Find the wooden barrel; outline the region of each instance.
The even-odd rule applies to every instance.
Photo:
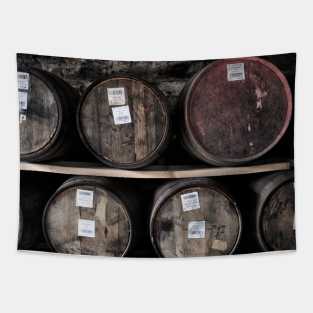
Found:
[[[61,253],[93,255],[114,256],[124,256],[128,250],[131,244],[134,231],[133,225],[128,204],[121,193],[114,190],[112,183],[105,179],[89,177],[76,177],[68,180],[55,192],[46,205],[43,217],[43,227],[46,239],[53,250]]]
[[[145,82],[135,78],[126,76],[120,77],[121,76],[107,79],[101,79],[93,83],[87,90],[83,97],[79,107],[77,119],[79,132],[82,140],[93,155],[106,165],[122,168],[137,168],[145,166],[154,161],[164,149],[168,140],[169,124],[169,119],[165,97],[157,90]]]
[[[295,222],[295,209],[294,180],[292,172],[280,172],[263,177],[254,182],[252,186],[256,196],[255,212],[253,221],[254,229],[257,241],[260,247],[263,251],[292,250],[296,249]]]
[[[276,66],[260,58],[250,57],[252,58],[228,59],[215,61],[204,68],[190,80],[182,92],[180,99],[181,105],[182,127],[182,135],[184,144],[191,154],[208,163],[219,166],[240,164],[257,159],[274,147],[282,137],[287,129],[292,115],[292,95],[287,80]]]
[[[77,135],[75,123],[75,112],[77,104],[77,96],[73,88],[56,76],[44,71],[32,68],[33,69],[25,69],[18,72],[18,89],[20,112],[20,155],[22,160],[31,161],[42,161],[65,156],[73,147],[77,142]]]
[[[241,233],[241,216],[236,204],[229,194],[220,186],[215,181],[205,178],[194,178],[196,179],[179,180],[165,184],[156,193],[150,220],[150,236],[155,250],[159,256],[168,257],[201,256],[221,255],[233,253],[238,245]]]

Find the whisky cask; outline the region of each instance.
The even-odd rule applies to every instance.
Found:
[[[257,242],[262,251],[292,250],[296,249],[295,222],[295,205],[294,182],[293,172],[280,172],[263,177],[259,179],[252,184],[252,187],[255,193],[256,200],[255,204],[253,226]]]
[[[237,165],[257,159],[272,149],[280,140],[286,131],[292,115],[292,95],[286,78],[276,66],[269,62],[252,56],[251,58],[227,59],[213,62],[205,67],[188,82],[181,94],[180,103],[182,122],[182,132],[183,142],[188,151],[196,157],[207,163],[218,166]]]
[[[75,177],[66,181],[52,196],[46,205],[43,217],[43,228],[46,239],[52,249],[57,252],[72,254],[98,255],[109,256],[124,256],[127,252],[131,244],[134,231],[132,219],[126,197],[120,192],[114,189],[114,185],[106,179],[89,177]]]
[[[241,233],[241,216],[236,204],[229,194],[220,186],[215,181],[205,178],[193,178],[195,179],[179,180],[168,183],[161,187],[156,193],[150,219],[150,235],[153,246],[158,255],[162,257],[183,257],[221,255],[233,253],[238,245]]]
[[[18,91],[20,111],[20,156],[22,160],[35,162],[48,160],[65,156],[69,153],[77,142],[78,137],[75,122],[75,112],[78,98],[75,91],[66,83],[51,73],[36,69],[32,68],[28,69],[21,69],[18,73]]]
[[[161,153],[164,149],[167,143],[169,128],[169,119],[165,97],[160,92],[147,83],[136,78],[126,76],[122,76],[105,79],[101,79],[93,83],[87,90],[83,96],[79,108],[77,118],[78,127],[81,138],[91,153],[102,162],[107,165],[120,168],[137,168],[145,166],[154,161]]]

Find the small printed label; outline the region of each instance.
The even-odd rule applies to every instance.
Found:
[[[93,191],[87,190],[77,189],[76,196],[76,206],[80,207],[93,208],[93,196],[94,192]]]
[[[94,238],[95,236],[95,220],[79,219],[78,222],[78,236],[85,237],[89,237]]]
[[[117,88],[107,88],[108,100],[110,106],[116,106],[125,105],[126,103],[125,91],[124,87],[119,87]]]
[[[205,221],[193,221],[188,223],[188,238],[191,239],[205,238]]]
[[[212,245],[212,249],[221,251],[225,251],[227,248],[227,242],[223,240],[214,239]]]
[[[20,114],[20,118],[19,121],[20,119],[20,124],[24,121],[26,120],[26,114]]]
[[[18,89],[21,90],[28,90],[29,88],[29,74],[24,72],[18,72]]]
[[[234,63],[232,64],[227,64],[227,77],[228,81],[232,81],[245,80],[245,74],[244,67],[244,63]]]
[[[126,124],[131,123],[131,117],[128,104],[125,106],[117,107],[113,107],[112,110],[114,121],[115,125]]]
[[[198,192],[192,192],[190,193],[182,194],[181,196],[182,208],[184,212],[193,210],[198,209],[200,208],[200,204],[199,199]]]
[[[27,101],[28,93],[24,91],[20,91],[18,92],[19,106],[20,110],[27,110]]]

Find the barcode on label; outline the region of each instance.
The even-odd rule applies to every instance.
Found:
[[[18,72],[17,77],[18,75],[18,89],[21,90],[28,90],[29,86],[29,74],[24,72]]]
[[[78,236],[85,237],[89,237],[94,238],[95,236],[95,220],[79,219],[78,222]]]
[[[76,194],[76,206],[89,208],[93,208],[93,196],[94,192],[93,191],[87,190],[77,189]]]
[[[183,194],[181,196],[182,208],[184,212],[192,210],[199,209],[200,207],[199,197],[198,192],[193,192],[189,193]]]
[[[19,105],[20,111],[25,110],[27,110],[27,96],[28,96],[27,92],[23,91],[19,91],[18,93]]]
[[[131,123],[131,117],[128,104],[127,106],[117,107],[113,107],[112,110],[114,122],[115,125],[126,124]]]
[[[231,64],[227,64],[227,80],[229,81],[233,81],[244,80],[245,78],[244,63],[235,63]]]
[[[205,221],[193,221],[188,223],[188,238],[191,239],[196,239],[205,238]]]
[[[117,88],[107,88],[108,100],[110,106],[117,106],[124,105],[126,104],[125,89],[124,87],[119,87]]]

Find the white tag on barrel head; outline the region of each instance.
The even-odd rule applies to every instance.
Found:
[[[244,67],[244,63],[234,63],[232,64],[227,64],[227,79],[228,81],[232,81],[245,80],[245,74]]]
[[[227,242],[223,240],[214,239],[212,245],[212,249],[221,251],[225,251],[227,248]]]
[[[205,238],[205,221],[193,221],[188,223],[188,238],[191,239],[196,239]]]
[[[20,124],[24,121],[26,120],[26,114],[20,114],[20,119],[19,117]]]
[[[93,196],[94,192],[89,190],[87,190],[77,189],[76,194],[76,206],[80,207],[93,208]]]
[[[18,92],[19,106],[20,110],[27,110],[27,103],[28,93],[24,91],[20,91]]]
[[[19,72],[17,73],[18,79],[18,89],[21,90],[28,90],[29,88],[29,73],[23,72]]]
[[[94,238],[95,236],[95,220],[79,219],[78,222],[78,236],[85,237],[89,237]]]
[[[125,89],[124,87],[118,87],[116,88],[107,88],[108,100],[110,106],[117,106],[124,105],[126,104]]]
[[[128,104],[125,106],[117,107],[113,107],[112,110],[114,120],[114,124],[116,125],[127,124],[132,122]]]
[[[181,196],[182,208],[184,212],[193,210],[198,209],[200,208],[200,204],[199,199],[198,192],[189,192],[191,193],[182,194]]]

